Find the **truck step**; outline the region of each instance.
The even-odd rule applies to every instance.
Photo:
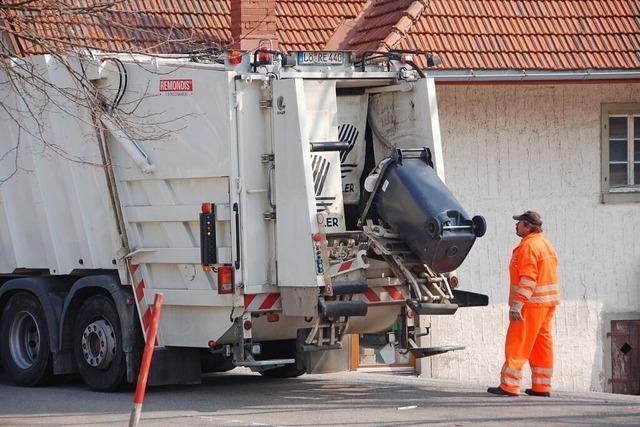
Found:
[[[457,304],[426,303],[413,300],[407,300],[406,302],[409,307],[415,312],[420,315],[451,315],[455,313],[458,308]]]
[[[447,346],[425,347],[420,347],[410,348],[409,350],[416,358],[420,358],[432,356],[445,353],[451,351],[462,350],[466,347],[463,345],[445,345]]]
[[[235,363],[236,366],[245,367],[263,367],[270,366],[268,367],[279,366],[284,366],[284,365],[296,363],[295,359],[273,359],[269,360],[247,360],[240,362]]]
[[[366,282],[358,281],[345,281],[332,284],[333,294],[337,296],[339,295],[360,294],[364,293],[368,287]]]
[[[335,318],[347,316],[366,316],[368,308],[366,301],[326,301],[321,299],[319,307],[320,314],[325,317],[331,318]]]

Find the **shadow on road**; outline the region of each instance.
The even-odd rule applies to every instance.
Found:
[[[528,397],[510,398],[493,397],[481,390],[466,389],[461,386],[435,385],[416,378],[394,378],[376,374],[353,374],[308,375],[293,379],[272,379],[249,373],[208,374],[200,385],[151,387],[147,392],[144,408],[146,419],[159,423],[168,422],[177,418],[221,414],[230,419],[242,418],[248,415],[264,422],[275,419],[296,419],[307,425],[311,412],[316,417],[312,425],[395,425],[402,426],[438,423],[480,423],[494,421],[507,424],[520,423],[535,413],[535,423],[551,424],[564,423],[569,416],[572,424],[608,425],[617,424],[638,425],[640,421],[637,411],[629,410],[631,403],[627,400],[608,399],[600,397],[578,397],[566,394],[549,399]],[[48,387],[34,388],[21,388],[10,385],[5,375],[0,374],[0,425],[10,420],[28,424],[49,414],[79,416],[82,424],[88,424],[91,417],[128,414],[132,406],[132,390],[108,394],[90,391],[74,377],[65,378]],[[338,418],[335,414],[353,414]]]

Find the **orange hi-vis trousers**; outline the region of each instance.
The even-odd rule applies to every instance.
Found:
[[[550,392],[553,367],[552,321],[556,306],[545,306],[525,304],[522,311],[523,321],[510,321],[507,333],[505,347],[505,362],[502,368],[500,385],[503,390],[513,393],[519,393],[522,376],[522,369],[526,361],[529,361],[532,374],[532,390],[539,392]]]

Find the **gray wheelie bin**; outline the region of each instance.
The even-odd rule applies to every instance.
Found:
[[[366,215],[376,215],[398,234],[415,255],[435,272],[444,273],[454,270],[461,264],[469,252],[477,237],[481,237],[486,232],[486,222],[482,216],[470,217],[436,173],[433,167],[430,150],[424,149],[405,150],[397,149],[394,154],[381,162],[378,178],[362,218]]]

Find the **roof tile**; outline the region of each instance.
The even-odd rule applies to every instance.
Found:
[[[640,0],[431,0],[277,0],[276,16],[279,45],[282,50],[321,49],[339,26],[348,20],[354,20],[348,38],[341,47],[361,52],[367,49],[376,49],[398,40],[398,36],[405,35],[398,46],[432,50],[443,58],[442,68],[454,69],[465,68],[490,69],[496,68],[537,69],[609,69],[640,68]],[[169,35],[175,38],[189,38],[196,43],[214,39],[225,44],[230,38],[230,0],[193,0],[186,2],[175,0],[125,0],[116,3],[112,9],[95,16],[85,16],[52,10],[36,15],[20,15],[21,21],[18,25],[35,34],[45,34],[58,49],[69,48],[78,37],[95,48],[145,50],[155,46],[154,51],[173,52],[181,48],[181,44],[171,42]],[[42,53],[42,47],[24,39],[19,42],[26,54]],[[69,0],[84,4],[98,4],[103,0]],[[41,4],[47,4],[47,0],[35,0]],[[15,3],[22,0],[2,0]]]
[[[613,69],[640,68],[640,0],[592,0],[588,2],[577,0],[531,0],[527,1],[509,0],[442,0],[431,2],[411,29],[403,45],[410,46],[409,42],[425,44],[425,36],[431,34],[430,46],[415,45],[411,47],[431,49],[443,59],[442,68],[452,69],[465,68],[490,69],[494,68],[539,69],[557,70],[564,69]],[[448,34],[458,34],[454,44],[439,37]],[[373,0],[373,8],[378,3]]]

